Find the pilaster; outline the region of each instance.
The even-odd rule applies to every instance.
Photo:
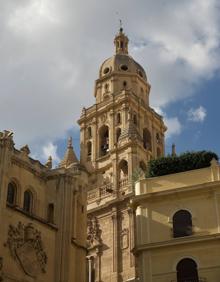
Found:
[[[115,206],[112,210],[112,215],[113,233],[113,238],[112,243],[113,241],[112,252],[113,250],[112,254],[113,264],[112,262],[113,269],[112,267],[112,272],[116,275],[117,279],[116,281],[118,281],[118,274],[119,276],[118,269],[119,264],[118,259],[118,251],[119,245],[118,247],[119,242],[118,225],[118,214],[117,209]]]

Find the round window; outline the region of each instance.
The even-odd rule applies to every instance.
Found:
[[[126,65],[121,65],[120,69],[124,71],[127,71],[128,70],[128,66]]]
[[[139,76],[143,78],[143,74],[139,69],[138,72]]]
[[[110,72],[110,68],[108,67],[106,67],[103,72],[104,74],[108,74]]]

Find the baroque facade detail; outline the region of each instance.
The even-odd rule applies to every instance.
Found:
[[[100,246],[102,243],[101,235],[102,231],[101,232],[100,226],[96,217],[88,217],[87,226],[87,243],[89,247],[90,248],[97,247],[95,246]]]
[[[47,259],[47,255],[44,250],[40,232],[36,229],[35,229],[31,223],[26,224],[26,225],[19,222],[17,226],[9,225],[8,234],[8,239],[5,245],[8,247],[12,256],[20,265],[26,274],[32,277],[36,277],[40,271],[44,273],[46,272]]]

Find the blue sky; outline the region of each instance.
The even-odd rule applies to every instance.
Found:
[[[83,106],[91,106],[94,102],[93,91],[101,63],[114,54],[113,39],[118,29],[120,17],[123,21],[124,29],[130,40],[129,49],[131,55],[145,68],[151,87],[150,105],[163,115],[168,128],[165,152],[170,153],[171,144],[175,142],[178,153],[188,150],[211,149],[220,155],[218,114],[219,110],[220,30],[219,4],[217,0],[185,0],[181,1],[147,0],[117,0],[107,1],[95,0],[86,2],[77,0],[20,0],[0,1],[0,59],[1,63],[0,74],[0,130],[8,129],[13,131],[17,149],[29,143],[32,156],[44,162],[52,154],[55,166],[64,154],[67,136],[72,135],[77,154],[79,155],[79,130],[76,123]]]
[[[181,134],[174,136],[167,140],[167,150],[169,150],[171,142],[174,142],[177,146],[177,152],[181,152],[189,150],[211,150],[215,152],[220,156],[220,126],[218,121],[219,119],[220,95],[220,80],[219,75],[220,74],[216,73],[213,78],[206,82],[201,81],[201,85],[197,88],[194,96],[188,99],[183,102],[171,104],[166,110],[179,118],[183,128]],[[190,108],[197,108],[199,104],[206,109],[206,116],[203,121],[194,122],[188,119],[187,114],[187,110]]]

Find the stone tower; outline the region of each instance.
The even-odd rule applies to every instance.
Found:
[[[87,109],[83,108],[79,123],[81,131],[81,162],[87,169],[90,174],[89,180],[88,201],[88,282],[135,281],[135,261],[131,252],[134,241],[134,225],[133,214],[129,207],[130,200],[133,196],[133,183],[135,176],[141,176],[141,172],[146,171],[147,163],[150,159],[164,155],[164,133],[166,129],[161,116],[156,113],[149,105],[150,86],[144,69],[128,54],[128,38],[121,27],[114,40],[115,54],[101,65],[98,78],[95,83],[94,95],[97,103]]]

